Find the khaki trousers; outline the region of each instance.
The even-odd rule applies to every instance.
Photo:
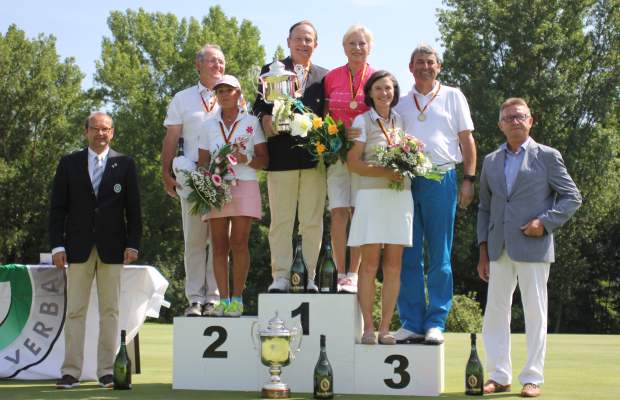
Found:
[[[271,220],[269,232],[269,241],[271,256],[272,275],[274,279],[282,277],[288,279],[293,258],[292,237],[296,212],[299,220],[299,232],[302,237],[302,250],[308,270],[308,278],[313,280],[315,276],[316,266],[321,246],[323,230],[323,217],[326,194],[326,180],[325,173],[317,168],[285,171],[272,171],[268,173],[267,181]]]
[[[219,301],[219,293],[213,269],[213,262],[212,247],[210,243],[208,224],[202,221],[200,215],[195,215],[190,212],[192,204],[179,195],[181,202],[181,207],[184,241],[185,290],[185,293],[189,303],[198,303],[203,305],[209,302],[215,302]]]
[[[90,295],[93,278],[96,278],[97,291],[99,308],[99,335],[97,357],[97,374],[99,378],[106,375],[112,374],[117,347],[119,331],[119,320],[120,280],[123,264],[107,264],[101,261],[97,253],[96,247],[94,246],[88,259],[85,263],[76,263],[70,264],[67,270],[67,308],[65,324],[65,358],[61,370],[61,375],[70,375],[79,380],[82,372],[83,361],[86,317],[90,300]]]

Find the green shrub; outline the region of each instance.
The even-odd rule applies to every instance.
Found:
[[[466,295],[462,295],[458,294],[453,296],[452,307],[446,322],[446,331],[455,332],[480,332],[482,325],[482,311],[480,305],[476,299],[476,296],[474,292],[470,292]]]

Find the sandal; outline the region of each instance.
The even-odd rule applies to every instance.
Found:
[[[379,333],[378,338],[378,343],[384,345],[394,345],[396,344],[396,340],[394,336],[389,332],[385,333]]]
[[[377,340],[374,331],[368,331],[363,334],[361,338],[361,344],[368,345],[373,345],[377,344]]]

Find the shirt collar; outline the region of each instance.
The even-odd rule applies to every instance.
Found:
[[[435,80],[435,81],[431,90],[429,93],[425,94],[420,93],[416,88],[415,83],[414,81],[414,83],[411,90],[411,93],[413,93],[422,97],[428,96],[434,94],[439,84],[439,81]]]
[[[238,121],[244,117],[245,110],[241,107],[237,107],[239,108],[239,111],[236,118],[234,122]],[[216,113],[217,119],[219,122],[224,123],[223,119],[222,118],[222,113],[220,108],[220,112]]]
[[[389,123],[393,118],[394,114],[392,110],[390,110],[390,114],[388,119],[385,119],[378,114],[374,107],[371,107],[369,111],[370,112],[370,116],[373,121],[382,120],[383,122],[387,122]]]
[[[98,155],[97,153],[93,151],[90,147],[88,148],[89,158],[97,160],[96,159],[100,156],[102,160],[106,160],[110,149],[109,146],[103,151],[103,152]]]
[[[505,152],[510,154],[513,155],[518,155],[522,153],[520,152],[527,150],[527,148],[532,140],[530,136],[519,146],[519,150],[516,153],[511,151],[508,147],[506,142],[505,144],[504,142],[501,146],[501,147]]]
[[[212,96],[215,94],[214,91],[209,89],[205,86],[199,81],[198,84],[198,90],[200,94],[208,97]]]

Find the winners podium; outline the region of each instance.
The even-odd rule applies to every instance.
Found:
[[[254,321],[264,328],[276,312],[289,328],[300,326],[303,332],[301,349],[290,364],[282,369],[282,380],[290,386],[292,393],[311,393],[313,389],[313,371],[319,355],[319,336],[324,333],[327,338],[327,353],[334,372],[334,394],[364,394],[438,396],[444,389],[444,345],[434,346],[419,344],[373,345],[359,344],[362,332],[362,320],[356,296],[344,294],[259,294],[258,317],[246,316],[240,318],[194,317],[178,317],[174,319],[173,342],[173,389],[252,391],[259,391],[269,377],[268,368],[261,363],[259,352],[254,346],[251,335],[251,328]]]

